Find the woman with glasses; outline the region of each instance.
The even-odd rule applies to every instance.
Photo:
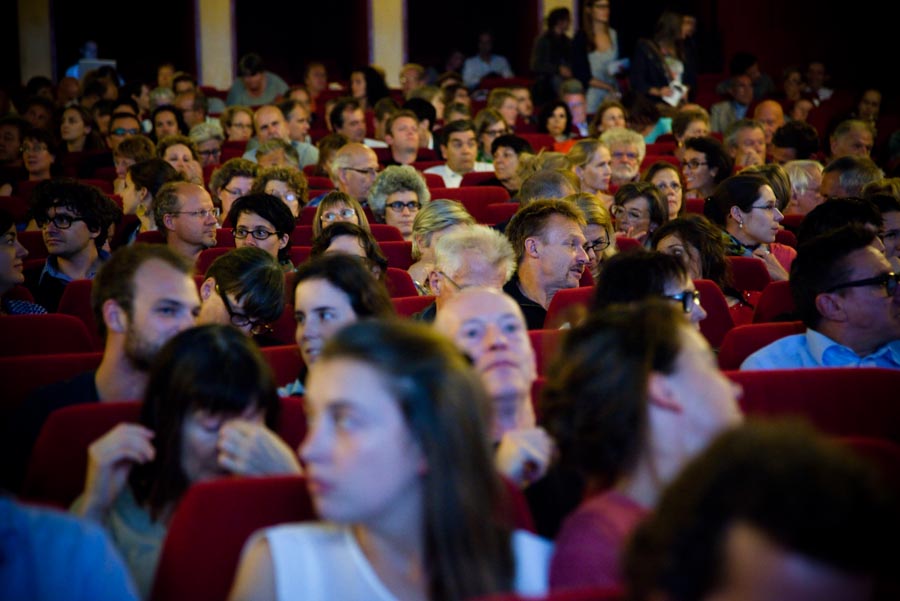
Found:
[[[716,186],[730,176],[734,167],[733,160],[728,154],[721,142],[710,136],[685,139],[682,160],[682,168],[686,189],[684,197],[706,199],[712,194]]]
[[[510,133],[509,128],[503,116],[496,109],[486,108],[477,113],[474,120],[478,144],[478,153],[476,161],[491,163],[493,162],[493,155],[491,151],[491,147],[494,140],[500,136]]]
[[[546,567],[551,545],[529,533],[513,530],[504,510],[503,486],[494,467],[487,414],[491,401],[466,358],[448,340],[425,326],[409,322],[366,321],[344,328],[327,343],[309,374],[307,394],[311,428],[300,452],[309,473],[309,490],[321,521],[270,527],[248,541],[230,598],[234,601],[261,599],[321,601],[331,599],[473,599],[510,591],[530,596],[546,594]]]
[[[624,184],[616,192],[612,213],[615,218],[617,232],[627,237],[635,239],[643,246],[648,246],[651,234],[660,226],[668,220],[668,207],[662,192],[654,185],[648,182],[638,182]]]
[[[276,259],[283,270],[287,272],[293,271],[294,267],[290,258],[291,236],[296,224],[295,219],[286,205],[276,196],[264,193],[260,194],[251,194],[240,198],[233,204],[225,221],[232,225],[236,248],[251,247],[260,248]]]
[[[192,127],[189,134],[189,138],[195,143],[198,149],[198,153],[203,167],[212,167],[220,164],[221,160],[222,148],[224,140],[224,132],[219,124],[208,122],[203,122]]]
[[[684,196],[684,182],[677,167],[667,161],[658,161],[649,166],[642,176],[641,181],[648,182],[657,187],[665,196],[668,212],[668,219],[673,219],[683,215],[685,211]]]
[[[550,584],[552,588],[620,585],[622,576],[618,559],[635,527],[656,505],[666,485],[720,433],[741,423],[742,417],[737,401],[741,390],[720,371],[707,341],[689,322],[678,304],[656,299],[623,299],[629,304],[605,305],[566,337],[559,356],[566,358],[547,373],[553,374],[545,387],[541,410],[542,420],[558,445],[560,466],[581,476],[584,485],[583,502],[565,518],[557,538],[550,573]],[[672,257],[658,255],[669,269],[657,270],[656,276],[682,265]],[[626,266],[631,252],[612,258],[608,267],[621,258]]]
[[[429,202],[431,197],[423,176],[411,166],[390,166],[377,175],[369,193],[368,201],[375,217],[379,222],[396,227],[407,242],[412,240],[414,220],[421,207]]]
[[[724,230],[727,254],[731,256],[757,257],[764,262],[771,278],[775,281],[788,280],[791,264],[797,253],[793,248],[774,242],[784,216],[779,209],[778,201],[769,182],[758,173],[742,173],[728,178],[719,185],[704,205],[704,213],[714,223]]]
[[[232,327],[209,325],[185,330],[163,345],[151,367],[138,423],[120,423],[89,446],[85,490],[73,505],[72,512],[103,524],[126,561],[142,598],[148,598],[168,524],[180,499],[192,484],[232,475],[256,476],[300,473],[300,466],[292,449],[272,431],[278,420],[279,403],[271,369],[253,342]]]
[[[220,121],[224,129],[227,141],[232,142],[246,142],[252,137],[254,132],[253,119],[254,115],[252,110],[244,106],[230,106],[225,109],[220,117]]]
[[[200,287],[201,309],[197,319],[197,324],[212,324],[233,325],[249,336],[260,335],[270,330],[270,325],[281,317],[284,307],[284,273],[274,257],[261,248],[244,247],[232,250],[217,258],[208,268],[203,282]]]
[[[574,202],[584,214],[586,222],[582,229],[586,240],[585,248],[590,262],[590,270],[595,284],[599,277],[603,262],[616,254],[615,234],[612,217],[603,204],[593,195],[582,192],[565,198],[565,200]]]
[[[299,218],[300,210],[308,203],[308,183],[304,174],[295,168],[279,167],[269,167],[261,170],[253,185],[251,192],[257,194],[263,193],[277,196],[287,206],[294,218]]]
[[[370,229],[368,219],[362,207],[356,199],[343,192],[333,191],[325,195],[317,207],[313,222],[313,238],[318,238],[329,225],[340,222],[347,222],[357,225],[367,231]]]

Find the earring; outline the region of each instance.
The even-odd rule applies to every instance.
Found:
[[[743,229],[743,222],[741,221],[737,222],[739,223],[739,229]]]

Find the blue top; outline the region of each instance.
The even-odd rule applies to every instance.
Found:
[[[49,601],[59,599],[76,600],[138,600],[135,589],[122,560],[100,526],[56,511],[18,504],[8,497],[0,497],[0,600],[28,599],[32,601]]]
[[[740,370],[785,369],[815,367],[871,367],[900,369],[900,340],[886,344],[870,355],[861,357],[849,348],[841,345],[815,330],[809,329],[803,334],[796,334],[779,339],[749,356],[741,365]]]

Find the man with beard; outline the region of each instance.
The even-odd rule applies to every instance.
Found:
[[[200,301],[189,262],[164,245],[135,244],[118,249],[99,271],[92,284],[92,308],[105,342],[103,357],[97,370],[84,373],[70,380],[48,385],[35,391],[9,423],[9,428],[2,442],[6,467],[3,474],[3,485],[12,489],[21,482],[30,452],[47,417],[53,410],[79,403],[138,400],[143,398],[150,365],[158,350],[174,335],[193,326],[200,309]]]

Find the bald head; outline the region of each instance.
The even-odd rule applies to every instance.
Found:
[[[273,138],[281,139],[285,141],[289,141],[289,131],[286,120],[283,113],[277,106],[271,105],[265,105],[256,110],[254,118],[257,136],[261,143]]]
[[[753,114],[753,118],[762,124],[765,132],[766,140],[766,144],[770,145],[772,141],[772,137],[775,131],[784,124],[784,115],[782,107],[779,103],[773,100],[764,100],[757,105]]]
[[[333,178],[339,189],[360,201],[365,200],[377,174],[378,162],[377,157],[372,149],[360,143],[352,142],[340,148],[335,154],[331,162]]]

